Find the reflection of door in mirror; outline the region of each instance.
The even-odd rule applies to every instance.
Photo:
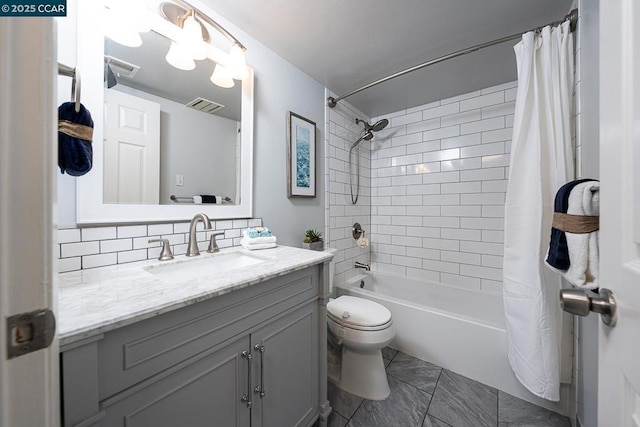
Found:
[[[113,90],[105,90],[105,130],[104,153],[104,203],[158,204],[160,191],[160,104]]]

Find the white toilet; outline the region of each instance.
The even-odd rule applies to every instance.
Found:
[[[395,333],[390,311],[382,305],[367,299],[344,295],[335,299],[331,299],[327,305],[328,332],[330,343],[341,347],[339,370],[332,375],[330,370],[330,380],[343,390],[360,397],[371,400],[384,400],[389,396],[390,392],[381,350],[391,342]],[[333,289],[334,263],[331,262],[329,279],[331,292]],[[328,249],[335,254],[336,249]]]

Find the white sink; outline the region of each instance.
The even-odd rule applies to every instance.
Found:
[[[163,265],[158,265],[145,268],[146,271],[164,280],[173,281],[186,281],[205,276],[216,276],[229,271],[256,265],[267,261],[267,259],[241,252],[231,252],[227,253],[221,253],[211,256],[204,256],[193,259],[186,260]]]

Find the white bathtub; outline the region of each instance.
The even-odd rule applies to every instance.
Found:
[[[506,392],[558,412],[564,412],[562,406],[539,398],[527,391],[517,380],[510,367],[506,353],[507,349],[505,323],[502,296],[448,286],[437,283],[381,273],[367,272],[336,286],[336,294],[358,296],[376,301],[389,309],[396,327],[396,336],[390,346],[404,352]],[[361,281],[364,281],[364,287],[360,288]]]

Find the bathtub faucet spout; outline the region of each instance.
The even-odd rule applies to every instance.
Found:
[[[357,269],[363,269],[367,271],[370,271],[370,265],[365,263],[362,263],[358,261],[355,261],[355,263],[354,267]]]

